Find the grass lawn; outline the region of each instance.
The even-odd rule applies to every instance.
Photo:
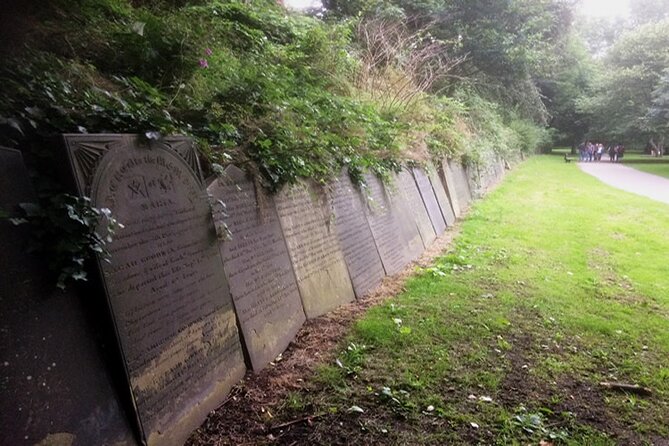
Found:
[[[669,208],[665,205],[609,188],[553,155],[531,158],[507,176],[503,184],[471,210],[451,250],[407,282],[404,292],[369,310],[349,331],[332,359],[323,364],[280,404],[262,409],[267,425],[280,426],[252,436],[249,444],[380,444],[389,445],[512,444],[622,445],[665,444],[669,441],[669,272],[666,261],[669,250]],[[644,396],[602,388],[602,381],[636,384],[652,389],[652,395]],[[222,424],[237,423],[228,417]]]
[[[626,153],[623,159],[623,163],[628,166],[646,172],[667,178],[669,178],[669,157],[658,158],[650,157],[652,156],[636,153]]]

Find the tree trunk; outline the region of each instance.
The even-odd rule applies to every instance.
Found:
[[[653,148],[658,157],[662,157],[664,154],[664,145],[665,137],[661,135],[656,143],[654,139],[655,138],[651,138],[649,142],[650,144]]]

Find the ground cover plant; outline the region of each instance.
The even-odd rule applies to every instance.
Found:
[[[279,402],[256,408],[241,401],[247,412],[241,417],[215,415],[191,438],[191,444],[226,444],[230,442],[256,444],[514,444],[622,445],[665,444],[669,439],[669,278],[666,272],[669,216],[666,205],[606,187],[557,155],[532,158],[509,175],[502,185],[472,209],[452,246],[431,265],[420,269],[400,294],[370,309],[351,329],[332,353],[321,352],[323,360],[313,373],[289,382],[291,391]],[[636,384],[652,390],[650,397],[607,389],[600,382]],[[233,401],[243,399],[233,392]]]

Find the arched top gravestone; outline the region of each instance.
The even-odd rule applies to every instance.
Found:
[[[134,135],[64,135],[80,194],[90,193],[95,207],[111,209],[114,217],[126,227],[118,232],[109,247],[110,261],[99,263],[142,435],[149,445],[181,445],[193,429],[197,428],[209,412],[219,405],[229,390],[243,375],[245,370],[235,316],[216,241],[208,200],[199,178],[196,155],[190,142],[184,138],[145,145]]]

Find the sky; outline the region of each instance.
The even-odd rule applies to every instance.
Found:
[[[629,15],[629,10],[630,0],[581,0],[581,5],[576,7],[586,16],[591,17],[605,17],[607,18],[622,17]]]
[[[319,0],[284,0],[284,4],[288,7],[296,9],[303,9],[308,7],[319,6],[322,4]]]

